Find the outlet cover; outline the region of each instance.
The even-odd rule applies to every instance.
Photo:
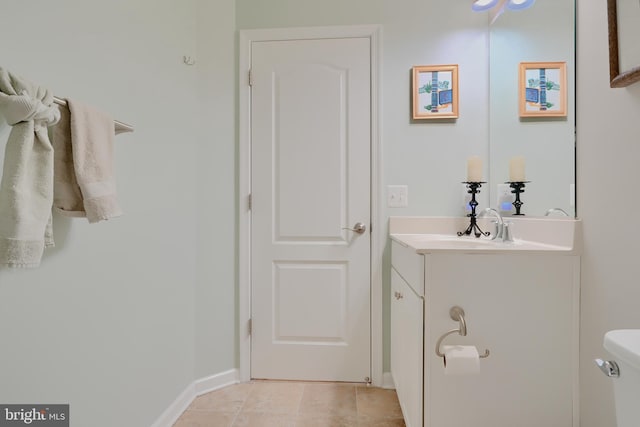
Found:
[[[575,208],[575,184],[571,183],[573,184],[570,184],[569,198],[569,206]]]

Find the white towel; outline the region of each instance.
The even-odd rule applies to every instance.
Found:
[[[51,210],[53,198],[53,149],[47,133],[47,126],[54,124],[59,118],[59,111],[53,103],[53,94],[49,91],[8,72],[0,67],[0,112],[12,128],[6,145],[2,177],[0,185],[0,264],[15,267],[37,267],[40,263],[44,247],[53,245],[51,230]]]
[[[90,224],[122,215],[117,199],[114,175],[113,150],[115,132],[113,119],[106,113],[73,100],[67,100],[68,108],[61,108],[61,121],[53,128],[53,142],[55,157],[54,207],[61,213],[68,216],[86,216]]]

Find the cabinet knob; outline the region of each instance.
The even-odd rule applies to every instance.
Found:
[[[394,295],[397,300],[399,300],[403,298],[403,297],[402,293],[396,291],[395,293],[394,291]]]

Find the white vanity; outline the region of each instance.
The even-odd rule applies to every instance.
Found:
[[[581,237],[580,221],[562,218],[554,219],[510,218],[515,242],[492,241],[487,238],[457,237],[456,232],[466,229],[468,218],[420,217],[392,217],[389,224],[392,243],[391,296],[391,370],[407,427],[578,427],[578,368],[579,272]],[[463,308],[468,333],[465,337],[454,333],[443,339],[444,344],[475,345],[481,355],[488,348],[490,356],[480,359],[480,373],[464,375],[444,375],[444,359],[436,354],[436,343],[442,335],[459,326],[449,315],[453,305]],[[489,224],[481,222],[482,227],[490,228]]]

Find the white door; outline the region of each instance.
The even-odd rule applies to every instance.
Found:
[[[370,376],[370,121],[370,40],[366,38],[327,39],[253,42],[251,48],[251,104],[252,212],[251,241],[252,327],[251,378],[346,381],[363,382]],[[349,231],[358,222],[367,227],[364,233]]]

